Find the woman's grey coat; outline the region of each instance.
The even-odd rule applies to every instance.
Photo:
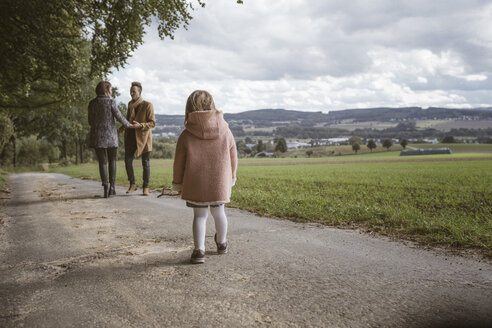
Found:
[[[120,112],[116,107],[115,100],[109,97],[103,96],[98,96],[90,101],[88,108],[88,119],[90,127],[90,136],[89,147],[96,148],[109,148],[118,147],[118,135],[115,120],[115,118],[128,129],[131,125]]]

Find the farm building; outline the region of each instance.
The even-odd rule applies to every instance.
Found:
[[[269,152],[263,151],[264,152],[260,152],[254,155],[254,158],[265,157],[273,157],[274,155],[274,153],[273,152]]]
[[[308,143],[303,143],[295,141],[291,142],[287,142],[286,144],[288,149],[296,148],[294,149],[296,149],[304,147],[308,147],[312,146]]]
[[[337,138],[333,138],[323,139],[321,140],[325,143],[323,144],[334,145],[340,145],[346,143],[348,143],[349,138],[347,137],[341,137]]]
[[[445,147],[443,148],[425,148],[411,149],[403,150],[400,152],[400,156],[421,155],[440,154],[452,154],[451,150],[449,148]]]

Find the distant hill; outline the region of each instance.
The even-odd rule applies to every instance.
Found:
[[[473,108],[470,110],[483,110],[481,111],[485,110],[492,111],[492,107],[481,107],[477,108]]]
[[[156,125],[159,126],[183,126],[184,122],[184,115],[171,115],[155,114],[156,121]]]
[[[258,110],[254,110],[233,114],[225,113],[225,119],[240,120],[250,120],[254,121],[261,120],[266,120],[271,122],[290,121],[311,119],[316,120],[320,119],[325,120],[327,115],[320,112],[311,112],[291,110],[279,109],[260,109]]]
[[[253,110],[239,113],[224,113],[225,121],[238,123],[262,125],[285,125],[285,122],[291,123],[292,122],[300,122],[305,120],[326,121],[327,115],[320,112],[310,112],[279,109],[261,109],[257,110]],[[184,121],[184,115],[166,115],[156,114],[157,125],[182,125]]]
[[[418,107],[392,108],[383,107],[379,108],[351,109],[331,111],[326,114],[321,112],[312,112],[278,109],[262,109],[247,111],[239,113],[226,113],[224,117],[226,121],[233,125],[254,125],[257,127],[265,127],[293,125],[312,126],[316,124],[333,123],[343,120],[352,120],[356,122],[378,121],[385,122],[405,120],[448,119],[456,119],[465,117],[482,120],[492,120],[492,107],[468,109],[456,109],[432,107],[425,109]],[[182,126],[184,119],[184,115],[166,115],[156,114],[157,126],[169,125]]]

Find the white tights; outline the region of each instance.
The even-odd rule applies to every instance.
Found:
[[[193,208],[194,213],[193,230],[194,241],[195,249],[205,250],[206,223],[208,215],[208,208]],[[228,225],[227,218],[225,214],[225,205],[221,205],[217,207],[210,207],[210,211],[214,219],[217,236],[217,242],[222,243],[226,242],[227,231]]]

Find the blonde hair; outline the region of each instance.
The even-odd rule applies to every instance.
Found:
[[[191,93],[187,100],[185,114],[185,119],[184,124],[186,125],[188,118],[190,113],[198,111],[210,111],[212,112],[216,110],[213,98],[210,93],[204,90],[196,90]]]

